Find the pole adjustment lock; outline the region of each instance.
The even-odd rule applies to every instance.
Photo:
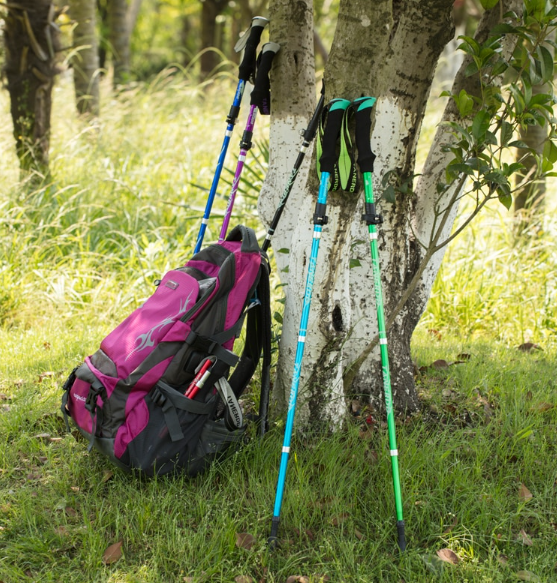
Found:
[[[326,225],[328,222],[328,218],[326,215],[326,204],[321,203],[317,202],[315,209],[315,212],[313,216],[313,225]]]
[[[383,219],[382,215],[373,213],[375,214],[362,214],[362,220],[366,222],[366,225],[379,225],[383,223]]]

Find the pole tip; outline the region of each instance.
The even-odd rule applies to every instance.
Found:
[[[405,526],[405,525],[404,521],[397,521],[398,543],[399,548],[403,553],[406,549]]]

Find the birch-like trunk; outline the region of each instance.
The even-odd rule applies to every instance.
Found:
[[[70,15],[75,24],[73,30],[73,39],[74,53],[71,59],[71,63],[73,71],[77,110],[81,114],[89,114],[98,116],[100,104],[99,97],[99,60],[95,18],[96,8],[96,0],[70,0]]]
[[[390,171],[399,184],[414,183],[416,147],[438,57],[453,36],[451,17],[452,0],[425,0],[391,1],[341,0],[336,31],[325,73],[326,100],[336,97],[354,99],[363,95],[377,96],[371,142],[375,154],[374,191],[380,197],[383,176]],[[383,389],[379,351],[371,342],[378,332],[368,233],[362,220],[363,194],[329,193],[327,212],[329,219],[321,238],[300,386],[297,414],[299,424],[336,427],[343,421],[352,398],[369,399],[377,409],[383,409]],[[283,46],[274,67],[270,170],[260,204],[262,220],[269,221],[291,169],[300,128],[305,127],[309,113],[307,80],[297,80],[295,66],[302,55],[291,47],[303,47],[303,58],[312,53],[311,31],[305,31],[308,19],[293,13],[290,3],[275,2],[275,14],[271,15],[272,38]],[[282,281],[287,284],[285,310],[275,391],[280,396],[289,393],[313,228],[312,223],[318,185],[312,163],[310,177],[300,176],[273,241],[273,248],[285,252],[275,254]],[[379,230],[379,245],[386,318],[390,317],[416,274],[426,253],[415,238],[416,225],[422,226],[422,236],[431,225],[432,206],[428,201],[436,196],[436,173],[445,168],[435,155],[424,169],[428,179],[418,181],[414,196],[397,192],[394,204],[379,202],[378,209],[385,221]],[[427,268],[414,292],[395,319],[387,335],[395,408],[409,412],[418,409],[410,350],[411,335],[424,310],[441,258]],[[447,219],[447,230],[451,228],[454,214]],[[431,149],[440,153],[438,140]],[[498,5],[493,16],[500,14]]]
[[[128,8],[128,4],[127,0],[108,0],[108,12],[107,16],[109,29],[109,40],[113,63],[114,70],[113,77],[113,83],[114,87],[127,83],[129,79],[130,69],[130,39],[131,31],[129,27]]]

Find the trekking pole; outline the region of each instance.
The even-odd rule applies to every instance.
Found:
[[[362,216],[362,220],[368,225],[371,251],[377,314],[385,403],[386,409],[394,491],[398,538],[398,545],[401,551],[405,551],[406,545],[398,462],[398,455],[389,367],[385,321],[382,294],[377,236],[377,226],[383,222],[382,216],[377,214],[373,194],[372,174],[375,156],[371,149],[370,143],[371,121],[371,110],[376,101],[374,97],[363,97],[354,101],[353,105],[356,109],[356,141],[358,152],[358,164],[362,173],[364,183],[365,203],[365,212]]]
[[[239,40],[234,48],[237,53],[244,49],[244,56],[239,67],[239,79],[232,105],[226,120],[227,124],[225,135],[218,160],[196,243],[194,254],[200,251],[217,188],[219,182],[232,133],[239,114],[242,99],[247,81],[254,76],[256,63],[256,52],[263,30],[269,21],[265,18],[257,16],[253,18],[250,27]]]
[[[306,338],[308,321],[320,239],[323,225],[327,224],[326,207],[330,175],[334,170],[336,155],[336,146],[344,113],[350,104],[349,100],[339,99],[334,99],[327,105],[327,116],[323,140],[323,152],[320,160],[321,166],[321,177],[318,197],[313,218],[314,226],[312,245],[307,277],[293,373],[283,445],[272,521],[271,532],[268,543],[272,549],[276,544],[289,454],[303,356]]]
[[[271,239],[277,227],[297,176],[298,172],[305,157],[308,147],[315,137],[317,130],[324,103],[324,84],[321,91],[321,95],[315,110],[306,130],[302,132],[303,141],[293,168],[291,174],[283,192],[282,196],[273,218],[262,246],[262,250],[266,253],[271,243]]]
[[[270,115],[270,91],[269,74],[273,59],[280,48],[279,44],[272,42],[264,44],[261,51],[253,90],[251,94],[250,109],[245,129],[240,144],[240,152],[230,194],[219,237],[219,242],[223,242],[226,236],[230,219],[247,153],[252,147],[252,137],[258,110],[264,115]]]

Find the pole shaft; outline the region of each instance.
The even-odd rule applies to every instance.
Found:
[[[377,240],[377,229],[375,224],[368,225],[371,251],[378,325],[385,403],[386,407],[389,443],[391,458],[396,513],[397,521],[403,521],[402,499],[400,484],[398,461],[398,455],[392,394],[385,322],[381,281],[379,256]],[[371,172],[363,172],[365,200],[367,204],[374,204],[374,199]]]
[[[302,362],[305,345],[315,274],[322,229],[322,225],[315,224],[314,227],[312,244],[305,289],[303,305],[296,352],[294,370],[290,392],[287,417],[277,486],[273,516],[273,520],[278,523],[283,497],[294,419],[296,402],[298,394]],[[318,204],[326,205],[329,180],[329,173],[323,172],[321,176]]]
[[[250,137],[249,145],[241,148],[233,181],[219,237],[219,242],[224,241],[228,228],[241,176],[245,162],[248,150],[251,146],[251,137],[255,124],[258,109],[256,105],[251,105],[244,133],[245,137],[248,133]],[[244,144],[244,140],[242,140],[242,144]]]
[[[194,253],[200,252],[206,230],[208,221],[211,211],[224,163],[228,147],[236,119],[229,119],[227,126],[223,143],[216,167],[215,172],[208,197],[202,221],[195,246]],[[231,111],[239,112],[239,109],[246,85],[246,81],[240,80],[237,86]]]

